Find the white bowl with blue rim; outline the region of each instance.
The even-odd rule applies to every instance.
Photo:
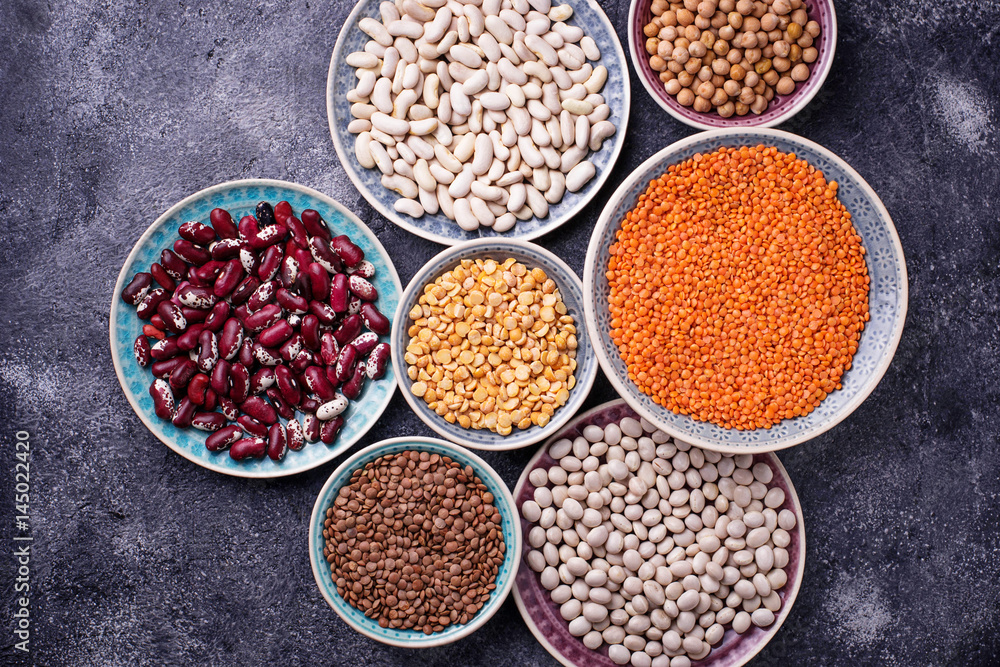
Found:
[[[347,131],[347,127],[352,119],[347,93],[355,87],[357,80],[355,69],[346,63],[346,56],[353,52],[362,51],[369,38],[358,26],[362,19],[368,17],[379,19],[380,0],[360,0],[342,27],[332,55],[327,82],[327,106],[329,126],[338,157],[348,176],[363,196],[381,215],[409,232],[441,244],[450,245],[481,237],[533,239],[549,232],[573,218],[591,201],[608,177],[624,145],[630,106],[630,83],[627,61],[616,31],[596,0],[565,0],[575,11],[567,23],[581,27],[585,33],[594,39],[601,52],[600,64],[608,69],[608,79],[601,93],[612,111],[609,120],[617,126],[617,133],[606,140],[599,151],[590,153],[588,159],[596,166],[596,176],[577,193],[566,192],[559,204],[550,205],[548,216],[517,222],[510,231],[498,234],[485,226],[469,233],[441,213],[414,218],[396,211],[393,205],[400,195],[381,186],[381,171],[365,169],[358,163],[354,150],[356,136]],[[557,0],[553,5],[564,4]]]
[[[309,555],[313,575],[325,600],[348,625],[359,633],[386,644],[409,648],[426,648],[444,645],[469,635],[488,621],[502,605],[513,586],[519,566],[522,547],[520,519],[507,485],[487,463],[470,451],[442,440],[415,436],[387,439],[366,447],[349,458],[336,469],[320,492],[314,505],[309,528]],[[416,450],[448,457],[464,466],[471,466],[475,473],[494,497],[494,504],[501,516],[501,529],[505,545],[505,556],[494,581],[496,586],[488,600],[470,621],[464,624],[454,624],[437,633],[427,634],[418,630],[404,630],[381,627],[376,620],[366,617],[363,612],[349,604],[338,592],[330,567],[324,556],[325,538],[323,533],[327,510],[331,507],[340,489],[349,482],[354,471],[383,456],[408,450]]]
[[[345,415],[345,423],[332,446],[320,442],[308,444],[300,451],[289,451],[283,461],[275,462],[269,458],[234,461],[227,451],[211,452],[204,446],[208,433],[192,428],[180,429],[156,416],[148,389],[154,378],[149,367],[139,367],[132,350],[145,322],[137,318],[135,308],[121,301],[120,292],[136,273],[149,270],[152,263],[158,262],[161,250],[172,246],[180,225],[188,220],[208,221],[210,211],[217,207],[227,209],[237,222],[243,215],[252,215],[258,202],[287,200],[296,214],[307,208],[317,210],[335,234],[347,234],[365,253],[365,258],[376,266],[373,282],[379,292],[377,307],[391,319],[399,302],[401,284],[388,253],[367,226],[356,216],[330,197],[304,186],[276,180],[253,179],[222,183],[193,194],[171,207],[144,232],[124,263],[113,292],[110,317],[110,345],[115,370],[126,397],[141,420],[157,438],[177,453],[200,466],[229,475],[252,478],[270,478],[294,474],[314,468],[334,459],[361,439],[388,406],[397,384],[391,369],[381,379],[368,382],[360,398],[352,402]]]
[[[484,238],[463,243],[444,250],[422,267],[406,287],[392,327],[392,365],[400,383],[401,393],[418,417],[437,433],[451,441],[472,448],[486,450],[511,450],[537,443],[562,427],[582,406],[593,385],[598,369],[593,347],[585,328],[584,290],[579,278],[569,266],[553,253],[533,243],[514,239]],[[410,339],[408,330],[412,322],[409,316],[410,309],[417,304],[425,286],[443,274],[452,270],[464,259],[492,259],[500,263],[511,257],[524,264],[528,269],[541,268],[556,284],[569,315],[573,317],[578,339],[576,381],[566,404],[556,410],[544,428],[534,425],[524,431],[515,427],[507,437],[487,429],[466,429],[448,422],[429,407],[425,401],[412,394],[404,355]]]
[[[655,154],[635,170],[612,195],[594,229],[586,257],[584,277],[587,328],[601,366],[619,394],[642,416],[674,437],[708,449],[736,453],[754,453],[788,448],[820,435],[848,417],[874,389],[889,366],[901,336],[907,308],[908,288],[904,253],[889,213],[874,191],[855,170],[828,149],[792,133],[766,128],[731,128],[700,133],[676,142]],[[732,430],[674,413],[656,403],[629,379],[626,366],[610,336],[609,287],[606,275],[611,246],[623,220],[653,179],[659,178],[671,166],[697,154],[707,154],[719,148],[763,144],[797,156],[823,172],[827,180],[839,183],[838,197],[851,214],[854,226],[862,240],[870,282],[869,303],[870,320],[863,330],[851,368],[841,377],[842,388],[828,395],[810,414],[786,419],[768,429]]]

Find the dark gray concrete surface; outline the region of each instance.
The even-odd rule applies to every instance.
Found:
[[[2,0],[0,4],[0,564],[0,662],[53,665],[272,664],[511,666],[555,664],[524,626],[512,601],[476,635],[447,647],[418,653],[381,646],[350,631],[325,604],[312,579],[304,540],[312,502],[335,464],[290,479],[252,483],[208,472],[174,454],[149,433],[130,409],[114,377],[107,341],[108,310],[119,266],[145,227],[177,200],[210,184],[248,176],[297,181],[330,194],[361,215],[391,252],[404,284],[439,247],[398,229],[374,213],[345,177],[329,137],[324,96],[328,59],[349,7],[349,2],[121,0],[114,2]],[[1000,143],[999,6],[996,1],[862,0],[837,3],[841,33],[832,73],[816,100],[785,126],[841,154],[867,179],[892,213],[905,250],[910,278],[910,314],[896,358],[876,391],[848,420],[821,437],[781,454],[804,505],[809,553],[802,592],[787,622],[755,665],[982,665],[1000,662],[1000,554],[997,535],[1000,462],[1000,330]],[[633,78],[633,109],[624,153],[601,194],[579,219],[540,241],[582,272],[584,252],[601,203],[627,173],[655,151],[693,131],[662,113]],[[31,653],[28,659],[14,651],[14,433],[20,428],[31,435]],[[429,433],[398,395],[364,444],[392,436]],[[531,451],[485,455],[513,485]],[[624,42],[627,1],[602,2]],[[590,405],[614,397],[603,376],[592,391]]]

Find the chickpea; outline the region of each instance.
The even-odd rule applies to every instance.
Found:
[[[790,76],[782,76],[775,86],[775,92],[780,95],[787,95],[793,92],[795,88],[795,82]]]
[[[671,60],[667,62],[667,67],[668,71],[673,72],[671,73],[677,74],[684,70],[682,65]]]
[[[758,75],[762,75],[771,69],[772,64],[770,59],[762,57],[760,60],[755,63],[754,69]]]
[[[700,29],[693,25],[689,25],[683,29],[683,36],[687,39],[692,42],[699,40],[701,33]]]
[[[655,37],[658,31],[654,23],[651,22],[644,27],[643,30],[644,35],[648,38]]]
[[[762,78],[768,86],[775,86],[777,83],[780,77],[779,73],[776,70],[772,69],[762,75]]]
[[[645,45],[646,50],[649,55],[653,55],[657,53],[657,49],[661,41],[654,37],[653,38],[647,39]]]
[[[703,57],[707,51],[707,47],[700,41],[693,41],[688,48],[688,52],[691,56],[699,58]]]
[[[704,0],[697,4],[697,11],[699,15],[705,18],[711,18],[716,11],[717,3],[709,0]]]
[[[672,43],[664,40],[659,43],[656,50],[655,54],[650,55],[655,55],[665,60],[669,59],[674,47]]]
[[[752,104],[755,100],[756,96],[754,90],[750,87],[743,87],[740,92],[738,100],[742,103],[747,104]]]
[[[787,16],[779,16],[778,27],[779,30],[784,31],[791,22],[790,18]]]
[[[735,111],[736,115],[741,116],[746,115],[749,111],[749,106],[741,102],[736,101],[735,106]]]
[[[671,53],[671,59],[675,62],[677,62],[683,65],[689,60],[690,54],[686,47],[680,46],[676,46]]]
[[[757,39],[757,48],[762,48],[766,47],[769,43],[769,38],[767,33],[763,31],[759,31],[756,33]]]
[[[678,36],[678,32],[675,26],[665,26],[661,28],[656,36],[661,40],[673,42]]]
[[[729,25],[733,28],[737,30],[742,28],[743,20],[743,15],[738,12],[734,11],[729,13],[727,17],[727,21]]]
[[[715,60],[716,56],[713,51],[706,51],[706,55],[702,57],[702,62],[703,66],[711,66]]]
[[[752,32],[744,32],[740,41],[740,46],[745,49],[752,49],[757,47],[757,38],[756,33]]]
[[[669,9],[669,3],[665,0],[654,0],[651,4],[651,9],[652,13],[656,16],[660,16]]]
[[[680,83],[676,78],[667,82],[666,83],[665,89],[667,93],[673,96],[678,94],[682,88]]]
[[[743,31],[756,32],[760,30],[761,24],[760,20],[752,16],[744,19],[743,24]]]
[[[789,59],[784,57],[777,56],[772,59],[772,66],[774,70],[780,73],[786,72],[790,69],[791,63]]]
[[[707,48],[711,49],[714,45],[717,39],[714,33],[706,31],[701,34],[700,40]]]
[[[672,10],[662,13],[664,14],[660,17],[663,25],[666,26],[675,26],[678,24],[676,12]]]
[[[712,72],[710,67],[703,65],[696,76],[699,81],[709,81],[712,77]]]
[[[766,89],[766,84],[762,81],[758,81],[752,88],[756,95],[762,95]]]
[[[694,24],[697,27],[702,30],[708,30],[711,26],[711,20],[696,14]]]
[[[808,17],[807,13],[805,9],[800,8],[794,10],[790,15],[791,22],[797,23],[803,27],[808,21]]]
[[[768,31],[772,31],[777,27],[778,23],[778,17],[772,13],[768,13],[760,19],[760,26],[762,30]]]
[[[697,10],[699,4],[700,4],[699,0],[683,0],[683,4],[684,8],[688,10],[693,12]]]
[[[753,70],[748,70],[743,82],[745,86],[756,87],[758,83],[761,79],[760,75]]]
[[[694,16],[692,12],[686,9],[679,9],[676,13],[677,20],[677,24],[683,26],[691,25],[694,21]]]
[[[751,110],[754,114],[758,115],[764,112],[768,106],[768,102],[763,95],[758,94],[755,99],[751,106]]]
[[[725,118],[729,118],[735,113],[735,107],[734,102],[730,101],[718,107],[717,111],[721,117]]]
[[[715,74],[720,75],[724,75],[728,73],[731,67],[726,60],[722,58],[719,58],[712,62],[712,70]]]
[[[676,76],[673,73],[668,71],[659,72],[658,76],[661,83],[665,84],[669,83],[672,79],[670,77]]]
[[[695,97],[693,104],[694,110],[700,113],[706,113],[711,111],[712,107],[710,101],[702,97]]]
[[[806,33],[801,34],[803,35],[795,42],[802,48],[807,48],[812,46],[814,41],[812,37]]]
[[[712,49],[715,54],[723,58],[728,52],[730,48],[728,42],[719,38],[713,45]]]
[[[690,45],[690,41],[685,38],[681,36],[674,40],[674,47],[681,47],[686,49]]]
[[[684,69],[692,74],[696,74],[700,70],[701,66],[701,58],[692,58],[684,65]]]
[[[745,76],[746,72],[744,68],[737,64],[731,67],[729,77],[735,81],[741,81]]]
[[[738,0],[736,5],[736,9],[741,15],[746,16],[752,13],[754,9],[754,4],[753,0]]]
[[[818,52],[817,48],[813,47],[803,48],[802,57],[803,62],[808,63],[812,63],[816,61],[818,57]]]
[[[665,71],[667,67],[667,63],[663,58],[658,55],[654,55],[650,58],[649,62],[651,69],[657,72],[661,72]]]
[[[729,79],[724,83],[723,88],[726,93],[732,97],[738,95],[741,89],[739,84],[736,80]]]
[[[692,73],[684,71],[677,74],[677,81],[685,88],[689,87],[693,83],[694,77]]]
[[[725,76],[716,74],[712,76],[711,81],[716,88],[719,89],[723,86],[726,80]]]
[[[774,57],[774,52],[773,45],[769,44],[762,49],[762,58],[767,58],[769,59]]]
[[[821,30],[820,26],[817,21],[813,20],[809,20],[804,26],[804,31],[808,34],[815,39],[820,35]]]
[[[765,89],[764,95],[765,99],[769,102],[773,99],[774,95],[774,91],[772,87],[768,86]]]
[[[728,52],[726,57],[727,61],[733,64],[739,64],[743,59],[743,55],[741,51],[737,49],[733,49]]]
[[[778,40],[773,43],[774,55],[783,58],[787,58],[789,54],[790,47],[789,43],[783,40]]]
[[[695,100],[695,95],[690,89],[685,87],[679,91],[676,97],[678,103],[683,106],[686,107],[692,106]]]
[[[725,104],[729,101],[729,97],[722,88],[716,88],[714,93],[710,101],[713,106],[718,108]]]
[[[774,0],[771,6],[771,11],[778,16],[789,14],[792,10],[790,0]]]
[[[723,12],[728,13],[734,11],[736,6],[736,0],[720,0],[719,5],[719,10]]]
[[[728,42],[734,39],[736,31],[731,25],[727,25],[719,28],[719,38],[724,41]]]
[[[790,75],[793,81],[800,82],[807,80],[810,75],[809,67],[804,63],[799,63],[792,68]]]
[[[715,86],[709,81],[705,80],[700,83],[697,89],[697,95],[707,100],[711,100],[716,91]]]
[[[802,54],[802,48],[797,44],[791,44],[789,52],[789,58],[793,63],[801,60]]]
[[[754,9],[752,13],[754,17],[759,19],[763,16],[768,12],[768,5],[761,1],[757,1],[759,2],[755,2]]]
[[[785,30],[786,41],[793,42],[797,40],[802,35],[803,31],[801,24],[791,22]]]
[[[724,26],[728,25],[727,14],[720,11],[719,10],[712,18],[710,22],[710,27],[717,31]]]
[[[782,39],[783,34],[781,29],[775,29],[767,32],[769,43],[774,43]]]

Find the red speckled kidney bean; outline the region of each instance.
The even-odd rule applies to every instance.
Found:
[[[207,249],[199,245],[184,239],[179,239],[173,243],[174,253],[183,260],[188,263],[196,266],[200,266],[211,260],[211,256]]]
[[[348,286],[352,294],[365,301],[373,301],[378,298],[378,294],[377,290],[369,281],[357,274],[348,276]]]
[[[367,376],[372,379],[379,379],[385,374],[391,350],[389,345],[385,343],[379,343],[369,356],[365,366],[365,371]]]
[[[308,248],[308,234],[306,228],[300,220],[294,216],[290,216],[283,222],[288,228],[292,241],[300,248]]]
[[[341,235],[332,239],[330,243],[332,249],[340,258],[347,267],[354,267],[364,260],[364,253],[362,249],[355,244],[345,235]]]
[[[325,268],[315,261],[306,267],[306,272],[309,278],[312,295],[313,300],[324,301],[330,297],[330,275]]]
[[[143,334],[158,341],[166,338],[165,332],[152,324],[143,325],[142,330]],[[157,317],[158,319],[163,320]]]
[[[177,289],[175,295],[179,300],[182,306],[203,310],[207,310],[214,306],[217,299],[210,289],[188,285]]]
[[[249,458],[263,458],[266,451],[266,440],[261,437],[239,439],[232,444],[229,450],[230,456],[233,460],[240,461]]]
[[[256,362],[255,356],[253,352],[254,342],[251,337],[248,336],[244,338],[237,358],[245,367],[249,368],[253,367]]]
[[[213,294],[219,298],[224,298],[228,296],[243,282],[245,275],[242,265],[238,259],[232,259],[228,261],[220,272],[213,285]]]
[[[157,377],[151,385],[149,392],[154,402],[154,406],[155,414],[160,418],[166,420],[171,420],[174,414],[175,406],[173,393],[167,381]]]
[[[237,238],[238,231],[229,212],[221,208],[214,208],[210,214],[210,221],[213,228],[220,238],[225,239]]]
[[[167,379],[170,375],[185,359],[185,357],[176,357],[154,362],[151,366],[151,372],[153,376],[159,379]]]
[[[249,242],[251,239],[256,237],[259,232],[259,224],[256,218],[250,214],[241,218],[238,227],[239,235],[244,241]]]
[[[330,306],[322,302],[313,300],[309,303],[309,311],[317,317],[322,324],[332,324],[337,320],[337,315]]]
[[[237,306],[245,303],[260,286],[260,281],[254,275],[247,275],[239,284],[229,297],[232,304]]]
[[[342,346],[350,342],[360,334],[363,326],[363,321],[360,315],[354,314],[345,318],[341,325],[332,333],[338,344]]]
[[[210,388],[208,388],[205,393],[205,399],[202,408],[207,412],[214,411],[218,404],[218,395]]]
[[[217,238],[215,230],[197,221],[189,221],[182,224],[178,229],[178,233],[181,238],[202,246],[206,246]]]
[[[284,254],[280,246],[275,245],[267,248],[261,260],[258,269],[258,277],[263,281],[268,281],[275,277],[279,269],[284,258]]]
[[[235,317],[227,319],[218,342],[220,356],[226,360],[232,360],[238,353],[243,342],[243,325]]]
[[[157,307],[157,312],[163,320],[166,330],[175,333],[179,333],[183,331],[187,328],[187,322],[179,306],[168,300],[161,302]]]
[[[138,305],[148,292],[153,282],[152,277],[150,273],[141,272],[136,274],[121,292],[121,298],[130,305]]]
[[[172,277],[167,273],[159,263],[153,263],[150,269],[150,273],[155,281],[162,287],[168,291],[172,292],[176,288],[176,283]]]
[[[229,373],[231,386],[229,397],[235,402],[239,404],[246,400],[249,394],[250,379],[249,374],[245,365],[241,363],[236,363],[232,365]]]
[[[288,443],[285,428],[279,423],[271,426],[268,433],[268,440],[267,453],[268,457],[275,461],[281,461],[285,456],[288,450]]]
[[[190,323],[199,323],[204,321],[210,313],[210,310],[204,310],[181,305],[181,311],[185,318]]]
[[[301,399],[301,390],[293,373],[287,366],[281,365],[274,370],[277,387],[285,401],[292,405],[298,405]]]
[[[275,380],[275,375],[274,368],[270,367],[265,367],[258,370],[251,375],[249,394],[254,395],[262,393],[274,384]]]
[[[282,262],[279,277],[281,283],[284,288],[290,289],[294,286],[300,270],[300,265],[298,261],[294,256],[286,255]]]
[[[245,242],[237,238],[238,239],[223,239],[213,244],[210,248],[210,253],[213,260],[226,261],[232,259],[238,259],[240,250],[246,246]]]
[[[219,274],[226,264],[226,262],[221,260],[212,260],[199,267],[195,267],[190,270],[188,274],[188,280],[194,285],[201,287],[208,287],[213,286]]]
[[[294,332],[293,328],[286,320],[282,319],[259,333],[256,340],[263,346],[269,348],[279,347],[284,342],[290,338]]]
[[[191,426],[198,407],[186,396],[180,400],[176,411],[171,421],[175,427],[182,428],[187,428]]]
[[[327,378],[323,369],[318,366],[310,366],[303,372],[303,378],[305,386],[309,391],[317,396],[319,400],[325,402],[333,399],[335,395],[335,390]]]
[[[254,332],[260,332],[274,324],[279,320],[282,312],[281,307],[276,304],[267,304],[257,311],[248,315],[244,323],[247,328]]]
[[[219,360],[215,366],[211,373],[211,388],[221,397],[228,397],[230,389],[229,371],[231,367],[228,361],[224,360]]]
[[[340,351],[335,368],[335,373],[338,383],[345,383],[350,377],[353,372],[354,366],[358,358],[357,349],[351,344],[347,344]]]
[[[181,351],[177,342],[179,337],[169,337],[159,341],[150,348],[150,353],[152,358],[158,361],[172,358],[178,355]]]
[[[254,343],[253,348],[253,356],[262,366],[275,366],[281,362],[280,352],[275,349],[266,347],[258,343]]]
[[[237,418],[237,422],[240,426],[248,435],[260,437],[266,436],[267,432],[267,427],[248,415],[244,414]]]
[[[317,236],[313,236],[309,241],[309,249],[314,261],[318,263],[330,273],[333,274],[340,272],[343,267],[341,260],[333,251],[325,240]]]
[[[366,302],[361,305],[361,311],[360,315],[366,327],[373,332],[379,335],[388,335],[391,327],[388,319],[371,303]]]
[[[304,434],[301,424],[296,418],[288,420],[286,427],[286,435],[288,448],[293,451],[298,451],[302,449],[305,443]]]
[[[256,275],[257,270],[259,267],[259,260],[256,254],[250,246],[246,245],[240,249],[238,257],[245,271],[249,275]]]
[[[247,307],[250,312],[255,312],[261,309],[265,305],[271,302],[274,298],[278,285],[277,281],[269,280],[269,281],[261,283],[257,289],[249,298],[247,302]]]
[[[322,422],[320,429],[320,438],[324,444],[332,444],[336,438],[337,434],[343,426],[344,422],[343,416],[338,415],[327,421]]]
[[[347,314],[349,315],[360,314],[362,307],[363,301],[356,296],[352,294],[349,299],[348,306]]]
[[[334,366],[339,356],[340,346],[333,332],[324,332],[321,338],[320,353],[320,357],[324,365],[329,366]]]
[[[317,442],[320,438],[320,422],[314,413],[306,413],[303,419],[303,433],[305,441],[312,443]]]
[[[200,335],[204,329],[204,323],[191,325],[188,329],[178,336],[177,340],[178,348],[184,352],[188,352],[197,348]]]
[[[349,279],[347,275],[339,273],[333,276],[330,287],[330,297],[329,302],[332,309],[338,314],[346,312],[349,304],[349,290],[348,283]]]
[[[155,314],[160,303],[169,300],[170,296],[165,290],[157,288],[149,290],[141,300],[137,306],[136,310],[137,316],[141,319],[148,320]]]
[[[360,357],[366,355],[378,345],[379,341],[378,335],[372,332],[366,332],[361,334],[351,342]]]
[[[360,395],[364,387],[364,383],[367,378],[362,364],[357,364],[351,377],[343,386],[341,389],[342,394],[348,399],[353,400],[357,399]]]
[[[282,200],[273,206],[273,214],[277,222],[285,223],[285,219],[293,214],[293,210],[289,202]]]
[[[221,413],[203,411],[195,414],[191,424],[194,428],[205,431],[213,432],[222,428],[226,423],[226,419]]]
[[[299,405],[300,411],[304,413],[314,413],[319,408],[320,404],[319,400],[305,395]]]
[[[221,331],[225,323],[230,316],[231,308],[228,302],[224,301],[218,301],[215,305],[204,321],[205,329],[217,333]]]
[[[283,287],[278,289],[275,295],[275,299],[280,306],[292,314],[303,314],[307,312],[309,302],[303,297],[290,291]]]
[[[151,347],[148,339],[145,335],[141,335],[135,339],[133,347],[134,356],[138,364],[143,367],[147,366],[151,361]]]
[[[296,279],[295,284],[292,289],[297,292],[300,296],[308,301],[312,300],[312,293],[310,280],[304,271],[300,271]],[[310,257],[310,261],[306,262],[303,266],[307,266],[312,263]]]
[[[310,236],[317,236],[327,241],[332,237],[329,231],[318,212],[312,209],[306,209],[301,212],[301,220],[306,230]]]
[[[278,419],[277,414],[274,408],[262,398],[255,396],[251,396],[240,405],[243,412],[263,423],[269,425],[275,423]]]
[[[239,410],[236,404],[230,398],[223,396],[218,396],[218,402],[224,416],[230,421],[235,421],[239,415]]]
[[[290,366],[295,373],[302,373],[308,366],[313,365],[316,361],[315,355],[310,350],[301,350],[290,363]]]
[[[206,440],[206,448],[210,451],[216,452],[225,450],[240,439],[243,433],[239,426],[235,425],[230,425],[222,428],[210,435]]]
[[[198,367],[202,372],[207,373],[211,372],[219,360],[219,354],[216,336],[213,332],[205,330],[199,336],[199,353],[196,362]]]
[[[314,314],[308,314],[303,317],[300,329],[305,346],[313,350],[318,350],[320,346],[320,337],[319,320]]]
[[[206,392],[209,387],[210,380],[207,375],[199,373],[195,375],[187,385],[187,396],[194,404],[199,406],[204,405]]]
[[[186,387],[189,381],[193,378],[197,371],[197,367],[194,361],[188,358],[181,358],[181,362],[175,367],[169,378],[169,384],[173,389],[178,390]]]
[[[255,237],[248,240],[250,246],[256,250],[261,250],[282,241],[287,237],[288,233],[287,227],[279,223],[275,223],[260,230]]]
[[[186,277],[189,268],[186,262],[169,249],[163,249],[160,258],[160,263],[166,272],[176,281],[182,280]]]
[[[287,362],[291,362],[304,348],[304,340],[301,334],[297,333],[291,336],[279,349],[280,354],[282,359]],[[290,324],[293,316],[288,318]]]
[[[349,274],[357,275],[369,280],[374,277],[376,271],[374,265],[370,262],[366,260],[363,260],[349,269]]]
[[[279,416],[287,420],[293,418],[295,414],[295,409],[286,402],[281,395],[280,391],[275,387],[271,387],[266,391],[266,395],[270,402],[278,412]]]

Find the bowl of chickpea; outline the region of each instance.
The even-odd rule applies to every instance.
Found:
[[[685,124],[704,130],[737,127],[773,127],[787,120],[804,108],[821,88],[831,68],[837,41],[836,15],[832,0],[634,0],[631,4],[628,27],[630,52],[633,64],[646,90],[663,109]]]

